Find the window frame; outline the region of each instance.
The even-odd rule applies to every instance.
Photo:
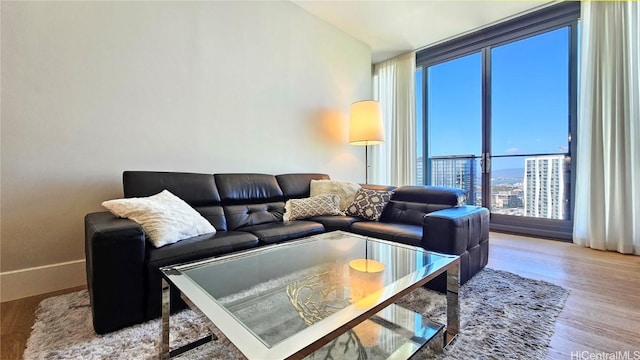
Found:
[[[566,220],[549,219],[491,213],[490,230],[538,236],[568,241],[572,240],[575,187],[577,135],[577,93],[578,71],[578,24],[581,8],[580,2],[561,2],[477,31],[421,50],[416,53],[416,68],[422,68],[422,99],[423,143],[423,180],[428,181],[431,168],[428,150],[428,67],[475,53],[480,51],[482,58],[482,102],[483,154],[491,154],[491,50],[496,47],[562,28],[568,27],[569,32],[568,97],[568,122],[570,170],[569,199],[569,207]],[[490,173],[485,173],[481,168],[483,189],[482,196],[485,206],[490,206]]]

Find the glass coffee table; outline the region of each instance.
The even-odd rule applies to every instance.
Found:
[[[160,358],[167,359],[213,339],[211,335],[181,348],[169,350],[169,307],[171,283],[177,288],[188,303],[200,311],[249,359],[299,359],[303,358],[362,359],[407,359],[427,343],[438,351],[456,337],[459,327],[459,257],[426,251],[420,248],[339,231],[335,231],[298,240],[191,263],[160,268],[163,278],[163,305]],[[393,303],[444,272],[447,272],[447,326],[432,321]]]

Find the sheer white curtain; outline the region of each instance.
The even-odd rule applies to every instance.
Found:
[[[578,154],[573,243],[598,249],[640,254],[640,71],[640,2],[600,2],[590,1],[582,3],[582,22],[581,65],[578,114]]]
[[[415,104],[415,53],[411,52],[374,66],[374,98],[380,102],[385,132],[385,140],[383,144],[370,147],[370,165],[369,182],[375,184],[396,185],[396,186],[416,184],[416,127]]]

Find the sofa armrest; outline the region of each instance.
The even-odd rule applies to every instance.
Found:
[[[119,218],[108,212],[98,212],[85,215],[85,249],[87,284],[90,296],[94,328],[98,335],[144,321],[144,290],[143,267],[145,256],[145,235],[141,227],[131,220]]]
[[[423,247],[428,250],[455,255],[460,255],[469,249],[475,247],[481,242],[488,239],[489,235],[489,210],[483,207],[464,205],[440,210],[429,213],[424,217],[423,240]]]

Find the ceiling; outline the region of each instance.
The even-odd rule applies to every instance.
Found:
[[[372,63],[378,63],[409,51],[419,49],[463,33],[469,32],[517,15],[542,7],[547,6],[554,1],[541,1],[489,1],[477,0],[455,1],[444,0],[384,1],[363,1],[291,0],[296,4],[312,14],[320,18],[370,46],[372,50]]]

